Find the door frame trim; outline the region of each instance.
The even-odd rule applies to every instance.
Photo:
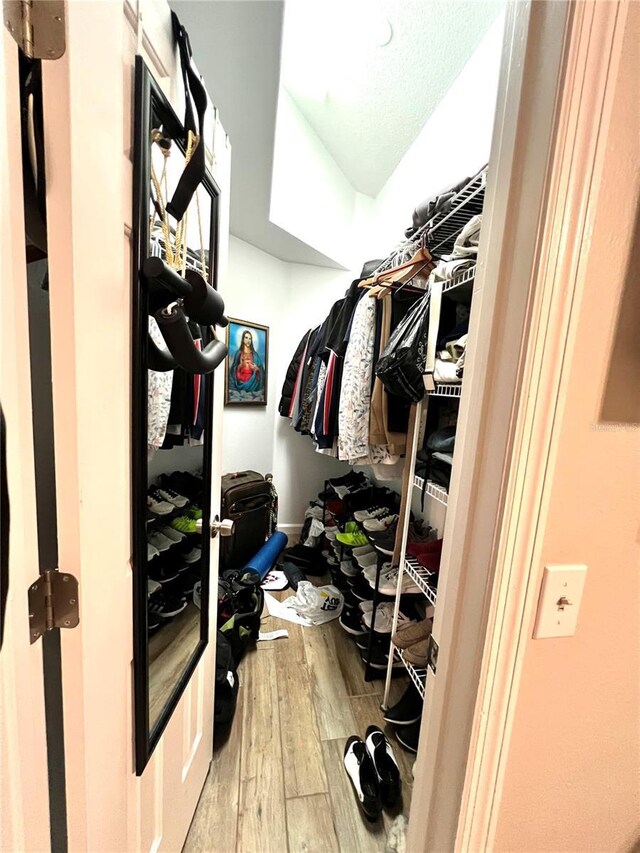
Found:
[[[479,303],[472,316],[464,393],[460,405],[461,440],[455,451],[466,463],[453,468],[434,635],[440,646],[437,679],[429,674],[413,798],[423,805],[408,825],[407,850],[491,850],[522,660],[537,592],[538,537],[544,523],[554,459],[555,433],[581,292],[584,257],[580,256],[591,204],[597,194],[601,155],[626,16],[625,0],[604,4],[510,2],[507,10],[501,70],[474,299]]]

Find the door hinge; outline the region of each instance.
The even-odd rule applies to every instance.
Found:
[[[3,0],[3,14],[5,26],[27,57],[44,60],[55,60],[63,56],[66,48],[64,0]]]
[[[439,647],[432,634],[431,634],[428,641],[427,656],[427,662],[428,666],[432,671],[435,676],[436,672]]]
[[[78,581],[73,575],[54,570],[45,572],[29,586],[28,594],[30,643],[34,643],[47,631],[57,628],[75,628],[79,623],[79,612]]]

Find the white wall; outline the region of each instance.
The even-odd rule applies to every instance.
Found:
[[[307,503],[319,492],[325,478],[347,471],[345,464],[315,452],[310,439],[295,432],[277,410],[285,374],[297,344],[306,330],[322,322],[334,301],[343,295],[353,277],[351,273],[306,265],[285,263],[237,238],[230,237],[229,264],[223,291],[227,315],[237,319],[257,322],[269,327],[268,403],[266,407],[225,407],[223,421],[223,472],[250,469],[263,473],[272,472],[279,495],[279,517],[281,524],[301,524]]]

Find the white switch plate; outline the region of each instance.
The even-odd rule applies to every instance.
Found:
[[[587,569],[587,565],[547,565],[544,569],[533,635],[534,639],[571,636],[575,634]],[[563,606],[561,601],[564,597],[568,603]]]

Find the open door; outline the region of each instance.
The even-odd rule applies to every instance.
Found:
[[[178,676],[179,686],[142,763],[139,745],[139,645],[148,642],[139,618],[134,615],[134,586],[140,590],[132,533],[140,493],[146,497],[147,484],[136,483],[134,395],[141,382],[136,377],[136,330],[133,314],[133,252],[140,231],[134,216],[135,57],[141,55],[156,88],[164,94],[177,116],[184,116],[184,93],[178,53],[175,48],[169,7],[165,2],[66,3],[66,55],[43,69],[44,126],[46,151],[52,370],[58,513],[59,565],[79,578],[81,625],[61,638],[68,850],[180,850],[209,768],[212,753],[215,634],[215,607],[208,601],[208,635],[190,669]],[[204,134],[207,166],[218,189],[217,227],[218,275],[224,274],[227,244],[230,152],[227,138],[210,104]],[[210,399],[212,456],[207,478],[210,490],[203,503],[214,517],[219,510],[220,492],[222,385],[217,376]],[[214,538],[209,553],[210,586],[216,585],[218,545]]]
[[[0,765],[2,772],[0,791],[0,850],[46,850],[50,845],[46,732],[42,645],[30,645],[27,594],[29,587],[37,578],[39,565],[29,333],[29,320],[23,199],[18,56],[18,47],[3,27],[0,43],[0,167],[3,192],[2,215],[3,248],[0,261],[0,399],[5,421],[6,450],[2,449],[2,477],[8,493],[10,513],[2,506],[3,535],[1,544],[3,567],[1,584],[2,602],[5,606],[0,654]]]

